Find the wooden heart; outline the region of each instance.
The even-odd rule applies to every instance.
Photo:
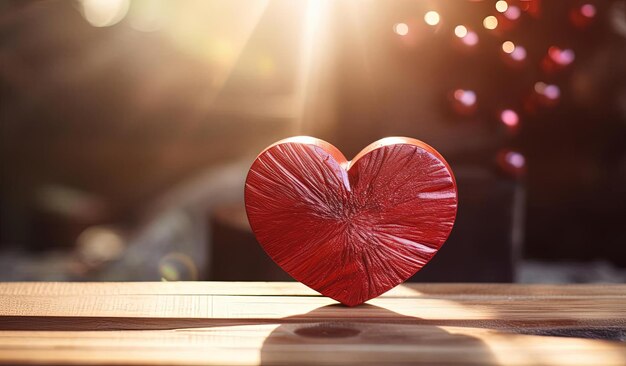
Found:
[[[277,142],[266,149],[256,158],[247,176],[245,188],[245,201],[248,218],[253,231],[263,248],[275,262],[294,278],[324,295],[350,306],[358,305],[387,291],[409,278],[429,262],[446,240],[453,226],[457,209],[457,191],[455,179],[449,166],[440,154],[430,146],[416,139],[397,137],[386,138],[373,143],[364,149],[351,161],[347,161],[341,152],[329,143],[310,137],[294,137]]]

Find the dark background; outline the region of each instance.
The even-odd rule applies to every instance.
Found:
[[[260,280],[289,278],[264,255],[248,228],[242,203],[243,179],[256,153],[280,138],[303,134],[324,138],[350,157],[371,142],[390,135],[414,136],[437,148],[450,162],[459,182],[459,216],[449,241],[415,281],[624,282],[626,258],[626,1],[507,1],[508,11],[499,12],[494,1],[176,1],[48,1],[0,1],[0,280],[179,280],[183,279]],[[524,49],[517,61],[502,49],[507,40]],[[436,10],[440,22],[429,26],[423,15]],[[486,29],[482,21],[489,15],[499,20],[495,29]],[[457,36],[457,25],[462,25],[473,35]],[[517,118],[502,120],[505,109]]]

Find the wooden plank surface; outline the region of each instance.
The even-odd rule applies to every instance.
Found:
[[[174,283],[0,283],[0,363],[97,364],[356,364],[407,363],[411,364],[586,365],[626,365],[626,285],[575,285],[571,286],[529,285],[425,284],[403,285],[359,307],[346,308],[298,283],[179,282]]]

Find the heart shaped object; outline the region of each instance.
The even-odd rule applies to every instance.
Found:
[[[245,188],[245,201],[248,218],[254,234],[268,255],[292,277],[324,295],[350,306],[358,305],[387,291],[408,279],[430,261],[446,240],[453,226],[457,209],[457,192],[456,183],[450,167],[437,151],[419,140],[401,137],[384,138],[363,149],[352,161],[347,161],[341,152],[329,143],[310,137],[294,137],[277,142],[266,149],[256,158],[247,176]]]

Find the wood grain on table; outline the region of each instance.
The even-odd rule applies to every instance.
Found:
[[[0,283],[0,363],[9,364],[285,364],[405,364],[582,365],[626,365],[626,285],[596,285],[420,284],[402,285],[363,305],[351,308],[340,305],[298,283],[212,282],[164,282],[156,283]]]

